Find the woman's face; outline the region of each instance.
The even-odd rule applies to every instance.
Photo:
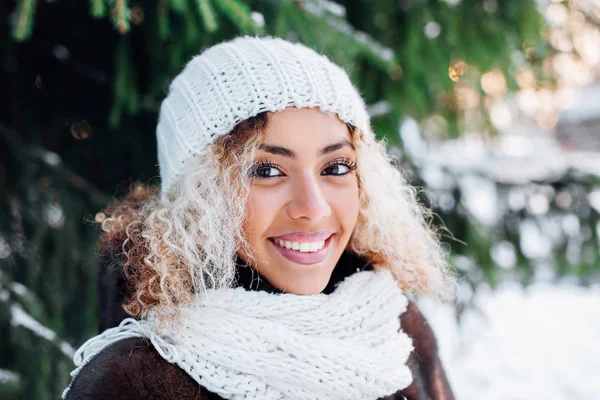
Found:
[[[244,226],[245,238],[254,250],[254,266],[272,285],[285,292],[297,294],[319,294],[326,286],[337,262],[346,247],[357,220],[359,205],[359,196],[356,172],[356,156],[347,126],[337,118],[311,108],[288,108],[283,111],[271,114],[257,158],[255,166],[251,172],[253,185],[247,205]],[[244,254],[239,254],[243,259],[247,259]]]

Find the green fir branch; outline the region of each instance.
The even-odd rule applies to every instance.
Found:
[[[219,28],[217,23],[215,14],[211,4],[210,5],[210,0],[195,0],[197,6],[197,10],[201,20],[205,28],[209,32],[214,32]]]
[[[237,0],[215,0],[217,5],[225,15],[229,19],[239,28],[241,32],[248,34],[259,34],[260,28],[255,23],[251,15],[251,11],[247,5]]]
[[[134,69],[130,51],[130,45],[128,40],[124,39],[120,43],[116,53],[116,70],[114,84],[114,101],[109,120],[110,127],[116,129],[121,119],[122,112],[125,111],[132,115],[136,114],[139,109],[139,95],[135,80],[136,75]]]
[[[276,36],[284,38],[287,36],[289,28],[289,21],[287,16],[289,7],[285,2],[279,8],[276,13],[274,24],[272,26],[274,27],[272,31],[274,34]]]
[[[169,0],[159,0],[158,5],[158,10],[157,14],[158,18],[158,30],[159,38],[164,41],[168,39],[171,33],[170,23],[169,18]]]
[[[399,68],[397,57],[393,49],[385,47],[378,41],[374,39],[368,34],[353,27],[342,17],[332,15],[323,9],[311,7],[311,3],[300,3],[300,9],[303,11],[307,18],[312,20],[316,23],[320,23],[320,25],[334,35],[341,35],[347,38],[350,43],[356,43],[356,46],[360,49],[360,53],[377,65],[383,68],[388,72],[394,71]]]
[[[129,31],[130,27],[130,23],[131,11],[128,5],[127,0],[110,0],[113,6],[113,10],[111,12],[111,16],[116,29],[117,29],[120,34],[125,34]]]
[[[103,207],[111,201],[111,198],[103,193],[100,189],[63,163],[48,163],[47,158],[48,151],[38,145],[27,143],[23,138],[22,132],[15,131],[0,121],[0,137],[5,139],[3,142],[8,144],[9,151],[13,154],[18,154],[19,159],[26,165],[31,165],[33,162],[42,164],[53,174],[63,177],[64,181],[68,182],[69,186],[75,189],[82,194],[86,194],[89,198],[94,207]]]
[[[185,14],[189,11],[188,2],[185,0],[169,0],[168,2],[172,10],[177,13],[181,15]]]
[[[106,0],[90,0],[90,13],[92,17],[97,19],[105,17],[106,15],[107,10],[106,5]]]
[[[18,17],[15,24],[13,28],[13,38],[18,41],[24,41],[30,38],[33,30],[35,11],[37,4],[37,0],[20,0],[18,6],[17,15]]]

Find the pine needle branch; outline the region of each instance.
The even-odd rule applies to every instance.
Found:
[[[171,33],[169,17],[169,0],[159,0],[158,5],[158,10],[157,14],[158,18],[158,30],[159,38],[164,41],[168,39]]]
[[[131,11],[127,3],[127,0],[112,0],[114,5],[111,14],[113,22],[120,34],[125,34],[129,31],[130,27],[130,21]]]
[[[318,20],[323,22],[329,29],[350,39],[360,46],[361,53],[365,54],[376,63],[386,69],[388,72],[396,70],[399,66],[395,52],[391,49],[384,46],[367,34],[352,27],[344,18],[345,12],[340,11],[332,12],[331,5],[320,1],[303,0],[298,3],[301,9],[313,16]]]
[[[215,0],[216,4],[221,10],[243,33],[250,34],[255,34],[259,33],[260,29],[256,24],[252,18],[251,11],[246,4],[242,3],[237,0]]]
[[[37,0],[20,0],[18,6],[17,16],[18,16],[17,20],[13,29],[13,38],[18,41],[24,41],[30,38],[33,28],[33,24],[37,2]]]
[[[188,2],[185,0],[168,0],[169,5],[172,10],[176,13],[182,15],[188,12]]]
[[[18,151],[19,157],[26,162],[33,162],[42,163],[53,173],[60,176],[74,188],[82,193],[87,195],[94,205],[94,206],[103,207],[111,201],[110,197],[106,195],[93,184],[72,170],[65,164],[61,162],[57,163],[48,163],[48,151],[41,147],[27,143],[22,139],[22,135],[0,122],[0,136],[4,137],[9,145],[9,151]]]
[[[92,17],[97,19],[105,17],[106,15],[107,8],[106,7],[106,0],[90,0],[90,13]]]
[[[215,14],[212,5],[210,4],[210,0],[196,0],[197,10],[200,18],[207,32],[214,32],[219,28],[217,23]]]

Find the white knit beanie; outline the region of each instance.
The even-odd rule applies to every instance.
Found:
[[[271,37],[252,37],[244,36],[212,46],[193,58],[172,82],[167,96],[161,105],[157,130],[158,155],[163,195],[170,191],[191,159],[205,153],[207,146],[221,136],[230,132],[240,122],[265,111],[280,111],[289,106],[302,107],[317,107],[324,112],[337,115],[342,121],[356,126],[366,135],[372,135],[369,117],[363,100],[344,70],[326,57],[303,45]]]

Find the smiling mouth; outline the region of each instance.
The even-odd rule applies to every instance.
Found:
[[[286,241],[276,238],[269,238],[269,240],[277,251],[288,260],[297,264],[306,265],[316,264],[321,262],[327,258],[330,244],[334,235],[332,234],[327,239],[319,241],[307,242]]]
[[[279,239],[275,238],[271,240],[281,247],[292,250],[297,251],[304,253],[312,253],[317,251],[323,248],[326,240],[311,242],[304,242],[286,241]]]

